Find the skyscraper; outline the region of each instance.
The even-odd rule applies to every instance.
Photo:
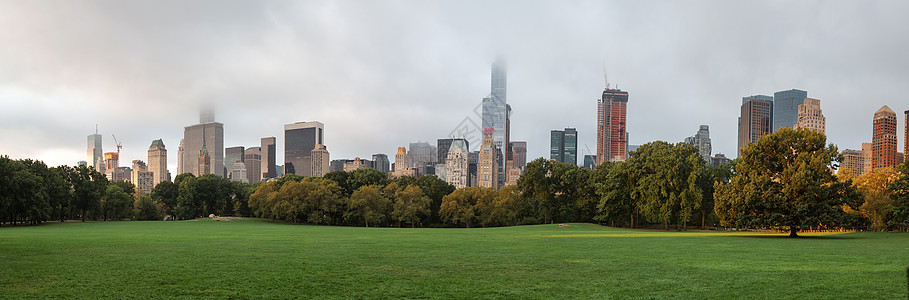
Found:
[[[181,139],[178,147],[177,160],[177,175],[181,174],[186,173],[183,168],[184,163],[183,162],[185,153],[184,146],[184,139]]]
[[[448,156],[446,160],[446,181],[451,184],[456,188],[463,188],[468,186],[469,180],[469,165],[468,160],[469,152],[466,144],[463,139],[455,139],[452,143],[448,152]]]
[[[324,145],[317,144],[311,152],[312,161],[312,165],[311,176],[316,177],[321,177],[325,174],[329,172],[329,161],[330,163],[329,153]]]
[[[618,89],[610,89],[607,83],[607,87],[598,101],[597,112],[597,154],[596,156],[598,165],[607,161],[622,161],[626,159],[628,149],[626,123],[626,110],[629,95],[627,91],[623,91]]]
[[[699,153],[704,160],[709,163],[711,158],[711,154],[712,148],[711,141],[709,135],[709,125],[700,125],[698,132],[694,136],[686,138],[684,142],[693,145],[698,148]]]
[[[759,138],[772,132],[774,106],[773,97],[758,95],[743,98],[743,103],[741,107],[741,114],[739,118],[739,125],[738,144],[739,154],[741,154],[741,149],[750,144],[756,142]]]
[[[551,130],[551,144],[550,153],[551,159],[561,162],[577,165],[577,130],[574,128],[566,128],[563,130]]]
[[[785,127],[791,128],[798,122],[798,105],[804,103],[804,99],[808,97],[807,91],[792,89],[791,90],[781,91],[774,93],[773,100],[773,109],[772,113],[773,117],[772,122],[772,128],[771,132],[774,132],[780,128]]]
[[[379,171],[384,173],[388,173],[390,169],[390,163],[387,154],[383,154],[379,153],[381,154],[376,154],[372,155],[372,161],[373,159],[375,169]]]
[[[321,122],[313,121],[311,122],[299,122],[284,125],[285,135],[285,173],[306,176],[311,176],[312,165],[311,156],[311,152],[317,144],[324,144],[323,136],[324,126]]]
[[[159,183],[168,180],[167,173],[167,151],[161,139],[157,139],[152,142],[148,151],[148,171],[153,173],[152,187],[156,186]]]
[[[527,146],[526,141],[515,141],[511,142],[510,141],[514,163],[514,168],[524,169],[526,165],[526,154]]]
[[[99,172],[103,174],[105,172],[104,165],[104,161],[102,147],[102,136],[96,132],[95,134],[88,135],[87,142],[87,165],[95,168]]]
[[[189,173],[199,176],[206,174],[213,174],[224,177],[224,133],[223,124],[218,122],[214,122],[214,115],[212,111],[203,109],[200,115],[200,123],[193,125],[184,127],[183,151],[181,160],[182,164],[182,172]],[[209,170],[205,171],[200,169],[201,164],[198,159],[203,148],[206,148],[210,160],[205,163]]]
[[[261,139],[261,166],[262,178],[275,178],[280,177],[276,172],[276,137],[266,137]]]
[[[793,127],[794,129],[803,128],[811,129],[821,133],[825,133],[826,118],[824,116],[820,107],[820,99],[805,98],[803,103],[798,105],[797,122]]]
[[[408,169],[411,164],[409,162],[409,158],[407,154],[407,151],[405,147],[398,147],[395,157],[394,168],[394,172],[395,176],[401,176],[404,170]]]
[[[447,158],[447,154],[453,140],[452,138],[449,138],[445,139],[438,139],[437,142],[437,147],[438,155],[437,159],[440,164],[444,164]]]
[[[872,169],[887,167],[892,167],[897,165],[897,118],[895,112],[885,105],[874,114],[873,124],[872,147]]]
[[[492,135],[493,142],[497,150],[497,158],[499,166],[505,166],[506,158],[510,157],[509,150],[510,150],[509,143],[510,134],[509,129],[511,107],[507,103],[507,78],[506,65],[503,57],[497,57],[491,68],[491,88],[489,97],[483,99],[482,104],[482,125],[484,134],[488,133]],[[504,184],[505,179],[504,168],[499,168],[499,173],[498,177],[500,186]]]
[[[434,164],[437,160],[437,149],[433,146],[426,142],[418,142],[416,143],[410,143],[408,151],[408,162],[410,165],[406,167],[412,167],[421,168],[427,164],[431,163]]]
[[[244,170],[244,177],[247,177],[246,173],[245,160],[245,147],[241,146],[225,148],[225,165],[227,168],[228,174],[228,178],[233,179],[229,174],[233,174],[234,168],[241,166],[236,164],[238,162],[244,163],[241,168]]]
[[[244,164],[246,167],[246,173],[248,183],[253,183],[257,182],[261,180],[261,147],[251,147],[244,150]]]
[[[494,144],[490,135],[485,135],[481,147],[478,160],[478,186],[488,188],[499,188],[498,182],[499,166],[496,158],[497,152]]]

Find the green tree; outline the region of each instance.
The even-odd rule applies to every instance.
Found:
[[[682,230],[695,212],[701,207],[704,197],[700,183],[705,175],[704,168],[705,163],[698,153],[697,148],[689,144],[679,143],[674,145],[660,140],[643,145],[637,150],[632,152],[628,162],[631,168],[631,176],[634,181],[632,196],[636,201],[637,206],[642,214],[648,221],[662,223],[667,230],[673,220],[677,221],[678,228]]]
[[[136,187],[133,183],[126,181],[122,181],[119,180],[115,181],[110,181],[110,185],[115,185],[120,187],[122,191],[126,193],[131,199],[135,199],[136,197]]]
[[[373,226],[378,226],[384,223],[388,217],[392,207],[392,201],[382,195],[380,187],[375,185],[365,185],[354,191],[349,200],[346,217],[349,219],[362,219],[367,228],[372,222]]]
[[[452,193],[444,197],[441,205],[440,212],[443,222],[450,224],[465,224],[468,229],[471,225],[475,223],[477,218],[476,205],[479,196],[482,192],[482,188],[476,187],[467,187],[456,190]]]
[[[888,226],[887,218],[893,204],[893,201],[890,196],[891,195],[890,186],[899,176],[893,167],[884,167],[871,170],[861,175],[853,181],[853,185],[858,189],[864,197],[864,202],[858,209],[863,215],[872,220],[874,229],[886,231]]]
[[[616,226],[616,224],[623,224],[627,217],[629,227],[634,227],[635,223],[636,208],[636,204],[632,197],[632,193],[634,189],[635,182],[630,176],[630,164],[623,162],[605,162],[596,167],[591,178],[592,184],[596,190],[596,194],[599,198],[595,220],[602,222],[608,222],[612,226]]]
[[[133,215],[136,220],[157,220],[161,217],[158,214],[158,208],[150,196],[144,195],[134,201],[133,206]]]
[[[80,215],[83,223],[89,213],[94,213],[101,210],[101,199],[107,189],[108,182],[105,176],[92,168],[88,168],[84,166],[79,166],[71,170],[74,172],[68,178],[73,189],[73,207],[81,212]]]
[[[202,201],[196,194],[197,178],[189,173],[179,174],[178,177],[179,178],[177,203],[175,209],[176,217],[179,219],[192,219],[202,215]],[[178,182],[176,179],[174,183]]]
[[[394,207],[391,215],[396,220],[400,222],[410,223],[412,228],[415,228],[416,224],[419,223],[422,218],[430,215],[430,210],[431,200],[423,194],[419,187],[412,185],[399,191],[394,194]]]
[[[769,227],[783,227],[789,229],[791,237],[796,237],[800,226],[834,225],[844,217],[843,205],[857,209],[863,201],[849,184],[837,180],[830,170],[835,167],[834,162],[839,159],[839,153],[834,145],[825,146],[826,138],[822,133],[806,129],[793,130],[788,128],[782,128],[773,133],[762,137],[758,141],[743,148],[740,160],[735,167],[735,174],[728,185],[716,185],[715,199],[717,215],[724,226]]]
[[[210,214],[223,215],[225,211],[232,213],[233,211],[230,196],[230,192],[229,181],[225,178],[212,174],[206,174],[196,178],[195,191],[195,196],[202,205],[201,209],[203,217]]]
[[[909,227],[909,160],[899,166],[900,173],[898,178],[890,184],[889,190],[891,194],[892,206],[891,204],[888,220],[888,225],[894,227],[900,228],[904,230]]]
[[[151,194],[153,200],[161,204],[164,214],[171,216],[175,216],[176,214],[177,200],[179,196],[179,189],[176,183],[168,181],[162,181],[155,186]]]
[[[130,216],[132,212],[133,200],[121,187],[120,185],[112,184],[108,186],[104,196],[102,199],[102,207],[104,220],[111,219],[115,219],[119,220]]]
[[[525,206],[525,198],[521,195],[520,191],[516,185],[508,185],[503,187],[495,193],[493,213],[495,220],[506,221],[510,224],[518,225],[521,217],[521,214]]]

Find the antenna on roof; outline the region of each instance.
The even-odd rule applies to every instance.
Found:
[[[606,85],[606,89],[609,89],[608,75],[607,74],[605,60],[603,62],[603,70],[604,80]]]
[[[96,134],[98,134],[98,124],[96,124]]]

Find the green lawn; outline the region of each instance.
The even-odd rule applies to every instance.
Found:
[[[252,298],[661,298],[707,298],[718,299],[757,298],[906,299],[906,266],[909,262],[909,234],[865,233],[816,235],[800,239],[745,233],[670,232],[620,229],[577,223],[563,228],[551,225],[480,229],[419,229],[334,227],[293,225],[254,220],[218,221],[202,220],[174,222],[95,222],[0,228],[0,298],[166,298],[175,297]]]

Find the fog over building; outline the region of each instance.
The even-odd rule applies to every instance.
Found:
[[[181,161],[182,165],[181,171],[199,176],[206,174],[213,174],[224,177],[224,133],[223,124],[214,121],[214,113],[210,110],[203,109],[200,115],[200,123],[184,127],[184,137],[181,143],[182,145]],[[205,149],[208,156],[204,162],[199,162],[203,148]]]
[[[317,144],[324,144],[323,136],[324,126],[321,122],[315,121],[310,122],[299,122],[284,125],[285,139],[285,157],[284,161],[286,174],[294,174],[302,176],[311,176],[312,165],[311,152]]]

